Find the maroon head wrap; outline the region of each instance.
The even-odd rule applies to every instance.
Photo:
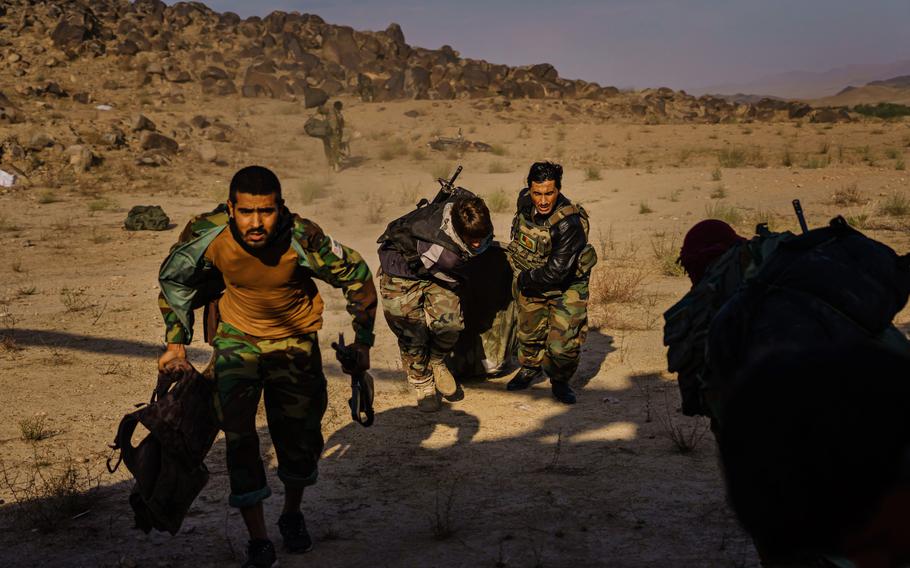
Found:
[[[743,237],[739,236],[730,225],[720,220],[708,219],[695,224],[685,236],[680,254],[679,261],[688,274],[694,286],[702,280],[708,266],[736,243],[746,241]]]

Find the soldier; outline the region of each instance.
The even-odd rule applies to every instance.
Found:
[[[435,412],[441,407],[436,392],[448,397],[456,396],[458,387],[444,360],[454,346],[464,325],[457,289],[459,285],[458,271],[467,261],[485,251],[492,242],[493,228],[488,208],[481,198],[468,194],[456,198],[429,204],[391,222],[379,240],[380,288],[385,319],[398,339],[402,362],[409,382],[416,391],[418,409],[425,412]]]
[[[561,193],[562,166],[549,162],[537,162],[531,166],[527,180],[528,186],[519,193],[508,249],[510,258],[516,277],[515,287],[518,310],[519,371],[507,385],[509,391],[525,389],[545,374],[550,379],[552,392],[557,401],[574,405],[577,397],[568,382],[576,371],[587,328],[588,276],[597,259],[595,250],[588,242],[588,215],[581,206],[573,203]]]
[[[331,131],[331,144],[335,157],[335,162],[333,166],[334,171],[340,171],[343,161],[348,156],[348,150],[347,145],[344,140],[344,118],[342,114],[343,103],[337,99],[333,104],[332,109],[328,115],[328,121]]]
[[[214,408],[225,434],[231,505],[240,509],[250,535],[245,567],[268,567],[276,561],[275,550],[267,535],[262,502],[269,494],[256,431],[256,411],[263,391],[270,435],[278,457],[278,476],[285,486],[284,509],[277,523],[287,552],[304,553],[313,546],[300,509],[304,488],[316,482],[323,443],[321,421],[328,401],[317,335],[322,325],[323,302],[312,279],[317,278],[343,290],[355,332],[356,366],[347,372],[368,370],[377,297],[369,268],[357,252],[337,242],[313,222],[290,213],[283,203],[279,179],[265,167],[251,166],[239,170],[231,181],[228,201],[210,213],[193,218],[161,267],[159,302],[166,326],[167,349],[157,361],[161,371],[187,365],[185,346],[192,340],[193,310],[224,291],[218,302],[219,321],[213,338]]]

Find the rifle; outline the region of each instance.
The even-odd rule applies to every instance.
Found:
[[[801,204],[799,199],[795,199],[791,202],[793,207],[799,223],[803,235],[809,231],[807,223],[802,209]]]
[[[462,165],[458,165],[452,177],[448,179],[444,178],[437,178],[437,181],[440,185],[440,189],[432,201],[422,198],[417,204],[417,208],[423,207],[429,204],[435,204],[444,202],[452,197],[464,192],[471,193],[466,189],[453,185],[463,169]]]
[[[372,376],[367,372],[351,373],[351,383],[352,395],[348,402],[353,420],[365,427],[371,426],[374,420],[373,400],[374,396],[374,384]],[[345,344],[343,333],[339,333],[338,341],[330,344],[335,351],[336,357],[344,370],[355,368],[358,363],[357,351]]]

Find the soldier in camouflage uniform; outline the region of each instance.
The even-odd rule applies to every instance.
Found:
[[[588,242],[588,215],[581,206],[573,203],[561,193],[562,166],[549,162],[537,162],[531,166],[527,181],[529,186],[520,192],[508,250],[516,278],[515,286],[518,311],[519,372],[507,385],[508,390],[522,390],[545,374],[550,380],[553,397],[566,404],[575,404],[576,397],[569,383],[577,368],[587,328],[588,283],[590,271],[596,262],[596,252]]]
[[[231,492],[230,504],[240,509],[251,536],[246,567],[271,566],[277,559],[265,527],[262,500],[269,496],[256,427],[256,411],[263,391],[267,420],[278,463],[278,475],[285,486],[284,510],[278,522],[286,550],[293,553],[306,552],[312,545],[300,508],[304,488],[317,482],[317,464],[324,446],[320,423],[328,402],[317,334],[322,325],[323,302],[312,279],[317,278],[343,290],[355,332],[356,366],[345,371],[354,373],[368,369],[377,298],[370,270],[359,254],[325,234],[315,223],[290,213],[283,204],[279,179],[265,167],[251,166],[238,171],[231,182],[228,203],[190,221],[160,269],[160,307],[165,321],[167,349],[159,359],[159,370],[187,365],[185,347],[192,339],[194,309],[218,297],[219,322],[211,342],[214,348],[214,406],[225,435]]]
[[[419,409],[426,412],[438,411],[440,407],[437,390],[444,396],[452,397],[459,393],[456,382],[444,361],[455,345],[464,324],[457,288],[459,284],[458,270],[471,258],[483,252],[491,244],[493,228],[488,209],[482,199],[472,195],[426,205],[392,222],[379,240],[380,282],[383,310],[388,324],[397,337],[403,365],[409,382],[416,389]]]

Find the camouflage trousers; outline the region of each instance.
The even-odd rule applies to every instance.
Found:
[[[523,367],[541,368],[553,382],[568,382],[577,370],[582,345],[587,334],[587,306],[589,294],[587,279],[574,283],[562,293],[549,295],[542,297],[530,297],[517,293],[519,361]]]
[[[428,280],[413,280],[380,274],[380,290],[385,318],[389,326],[397,338],[403,366],[412,385],[422,385],[432,379],[432,367],[441,363],[452,350],[464,325],[460,302],[456,293]]]
[[[227,465],[231,488],[230,505],[236,507],[252,506],[269,496],[271,492],[267,484],[256,428],[256,416],[262,392],[270,436],[277,456],[279,477],[287,487],[304,487],[315,483],[318,475],[318,461],[324,446],[321,421],[327,407],[327,390],[316,333],[276,340],[253,337],[222,321],[214,339],[215,411],[226,439]]]

